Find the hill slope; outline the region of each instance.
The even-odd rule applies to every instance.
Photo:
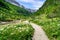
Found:
[[[42,26],[42,28],[43,28],[50,39],[51,40],[60,40],[60,0],[46,0],[45,4],[33,15],[35,16],[30,17],[33,19],[31,21],[37,24]]]
[[[53,17],[51,18],[56,17],[60,17],[60,0],[46,0],[46,1],[42,7],[36,12],[37,15],[42,14],[47,14],[48,17]]]
[[[0,21],[13,20],[20,19],[30,15],[32,13],[23,8],[13,5],[9,3],[4,0],[0,0]]]

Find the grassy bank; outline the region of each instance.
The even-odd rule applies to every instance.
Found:
[[[4,25],[0,25],[0,40],[32,40],[32,35],[33,37],[34,30],[31,25],[22,23],[18,23],[20,24],[12,24]]]

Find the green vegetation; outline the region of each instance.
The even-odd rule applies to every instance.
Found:
[[[44,19],[46,20],[42,19],[38,19],[30,20],[33,22],[41,26],[42,26],[42,27],[46,33],[50,40],[60,40],[60,19],[58,18],[54,18],[52,19]]]
[[[22,23],[18,23],[20,24],[11,24],[7,25],[9,24],[5,25],[0,25],[0,40],[32,40],[32,35],[33,37],[34,30],[31,25]]]
[[[7,25],[9,24],[4,25],[0,25],[0,40],[32,40],[32,35],[33,37],[34,30],[31,25],[22,23],[18,24],[19,23],[15,24],[13,23],[11,24]],[[18,20],[22,19],[20,20],[24,19],[24,20],[31,15],[31,12],[27,11],[25,8],[19,7],[9,3],[4,0],[0,0],[0,21],[9,21]]]
[[[42,26],[42,27],[45,31],[50,40],[60,40],[60,0],[46,0],[46,1],[42,7],[36,12],[33,14],[32,14],[25,9],[20,7],[16,6],[4,1],[5,0],[0,0],[0,21],[9,21],[14,20],[27,19],[37,24]],[[0,39],[2,40],[15,40],[17,39],[20,40],[18,39],[22,40],[31,40],[31,37],[33,33],[33,29],[30,25],[26,24],[22,24],[14,25],[10,24],[12,25],[7,25],[6,27],[4,26],[3,30],[0,30],[0,36],[1,34]],[[12,31],[13,33],[11,36]],[[3,26],[2,25],[2,27],[3,27]],[[1,29],[2,29],[2,28],[1,27]],[[20,28],[22,29],[19,29]],[[19,31],[18,32],[18,30],[19,30]],[[27,30],[28,30],[28,31],[27,32]],[[20,35],[22,36],[19,36]],[[27,39],[27,37],[28,37],[28,38]],[[12,39],[12,38],[13,38],[14,39]],[[23,38],[24,39],[22,39],[22,38]]]
[[[60,17],[59,13],[60,15],[60,10],[59,12],[60,8],[60,0],[52,0],[54,1],[50,0],[46,0],[46,1],[42,7],[37,11],[35,15],[46,14],[48,16],[46,17],[52,18],[56,17]]]
[[[7,2],[4,0],[0,0],[0,21],[4,21],[17,20],[22,19],[26,19],[27,15],[29,18],[29,15],[32,13],[30,12],[25,9],[21,7],[16,6]]]
[[[33,13],[33,17],[32,15],[30,22],[31,21],[39,25],[44,26],[42,28],[44,29],[47,35],[50,39],[51,40],[60,40],[60,0],[46,0],[45,4],[34,14]]]

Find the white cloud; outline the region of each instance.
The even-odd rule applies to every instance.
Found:
[[[34,8],[31,9],[38,9],[42,6],[45,1],[37,0],[20,0],[18,1],[23,2],[32,4]]]
[[[34,0],[19,0],[22,2],[30,3],[34,2]]]
[[[35,9],[39,9],[43,4],[43,2],[41,1],[36,2],[36,0],[34,4],[33,2],[33,5]]]

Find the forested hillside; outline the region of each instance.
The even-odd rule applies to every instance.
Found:
[[[47,15],[49,18],[60,17],[59,13],[60,15],[60,0],[52,0],[54,1],[50,0],[46,0],[46,1],[42,7],[38,10],[36,14],[38,15],[41,14],[47,14]]]
[[[35,13],[31,18],[32,18],[31,21],[38,24],[39,25],[44,26],[41,28],[43,28],[50,39],[51,40],[60,40],[60,0],[46,0],[46,1],[42,7],[36,12]]]
[[[19,7],[15,5],[9,3],[4,0],[0,0],[0,21],[6,21],[13,20],[17,20],[22,18],[26,18],[26,16],[28,16],[32,13],[30,12],[25,9],[21,7]]]

